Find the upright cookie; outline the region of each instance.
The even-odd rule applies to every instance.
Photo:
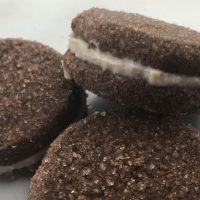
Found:
[[[65,55],[68,70],[73,78],[84,87],[102,97],[112,100],[116,100],[124,104],[135,106],[148,110],[161,113],[199,113],[200,107],[200,33],[183,27],[167,23],[135,14],[126,13],[122,12],[110,11],[103,9],[93,8],[82,13],[72,20],[72,27],[73,33],[69,38],[69,49]]]
[[[50,142],[71,122],[77,118],[85,114],[86,110],[86,100],[84,91],[79,87],[70,79],[65,79],[61,63],[63,59],[61,55],[52,49],[36,42],[26,41],[18,39],[0,39],[0,126],[0,175],[24,168],[32,165],[40,160]]]
[[[199,188],[200,178],[200,137],[196,130],[185,124],[181,120],[174,118],[151,115],[147,113],[140,113],[134,114],[126,112],[120,112],[106,113],[104,112],[95,114],[71,126],[53,143],[36,174],[33,178],[30,188],[29,200],[68,200],[98,200],[102,199],[109,200],[117,199],[131,200],[133,199],[156,200],[160,199],[165,200],[185,199],[195,200],[200,199],[200,192]]]

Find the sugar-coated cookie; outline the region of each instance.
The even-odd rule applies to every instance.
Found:
[[[200,109],[200,33],[186,28],[154,19],[149,18],[141,15],[108,10],[104,9],[93,8],[83,12],[73,19],[71,27],[73,31],[69,38],[69,49],[65,55],[67,65],[67,69],[76,82],[84,87],[100,96],[111,100],[115,100],[127,105],[136,106],[151,111],[162,113],[199,113]]]
[[[29,167],[39,161],[46,150],[46,148],[53,140],[67,125],[78,117],[85,115],[86,111],[86,97],[83,89],[75,84],[73,81],[64,77],[62,62],[62,55],[50,48],[39,43],[35,42],[18,39],[0,39],[0,126],[0,175],[24,168]]]
[[[197,131],[184,123],[179,119],[175,117],[166,117],[144,113],[132,113],[124,111],[106,113],[104,112],[94,114],[83,120],[74,124],[64,131],[64,133],[57,138],[51,146],[39,169],[33,178],[30,187],[29,200],[68,200],[109,200],[117,199],[132,200],[140,199],[149,200],[160,199],[164,200],[187,199],[195,200],[200,198],[199,181],[200,183],[200,137]]]

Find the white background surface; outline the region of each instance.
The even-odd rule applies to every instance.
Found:
[[[67,38],[71,30],[70,25],[71,19],[83,10],[92,7],[102,7],[116,10],[120,10],[132,12],[137,12],[152,17],[157,18],[189,27],[200,31],[200,11],[199,13],[200,4],[200,0],[123,0],[33,0],[0,0],[0,38],[15,37],[27,39],[36,40],[52,47],[62,53],[66,52],[67,46]],[[23,200],[27,199],[27,195],[30,177],[24,177],[24,178],[11,181],[6,181],[0,180],[0,200]],[[197,118],[193,117],[193,123],[195,120],[197,126]],[[94,99],[94,96],[90,96],[90,101]]]

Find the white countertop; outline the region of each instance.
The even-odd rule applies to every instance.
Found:
[[[121,10],[131,12],[135,12],[174,23],[186,26],[196,30],[200,31],[200,11],[199,13],[200,4],[200,0],[130,0],[56,0],[22,0],[18,1],[14,0],[0,0],[0,38],[15,37],[27,39],[36,40],[52,47],[62,53],[66,52],[67,46],[67,38],[71,31],[70,25],[71,19],[83,10],[92,7],[100,7],[115,10]],[[30,181],[30,177],[24,177],[24,178],[13,180],[0,180],[0,200],[23,200],[27,199],[28,188]],[[90,109],[104,109],[102,101],[94,102],[95,96],[90,94],[89,99]],[[193,122],[197,127],[198,123],[198,118],[193,116]]]

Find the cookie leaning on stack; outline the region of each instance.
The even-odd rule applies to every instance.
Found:
[[[100,96],[112,100],[116,100],[124,104],[135,106],[154,112],[165,113],[199,113],[200,107],[200,33],[190,30],[186,28],[149,18],[136,14],[130,14],[122,12],[110,11],[103,9],[93,8],[82,13],[72,20],[72,28],[73,32],[69,39],[69,49],[65,56],[67,64],[66,66],[73,78],[82,86]]]
[[[71,80],[65,79],[61,63],[63,56],[52,49],[39,43],[17,39],[0,39],[0,113],[0,175],[5,174],[9,174],[14,171],[29,167],[40,161],[46,150],[49,144],[64,128],[68,126],[70,122],[85,115],[86,111],[86,97],[82,88],[78,86]]]

